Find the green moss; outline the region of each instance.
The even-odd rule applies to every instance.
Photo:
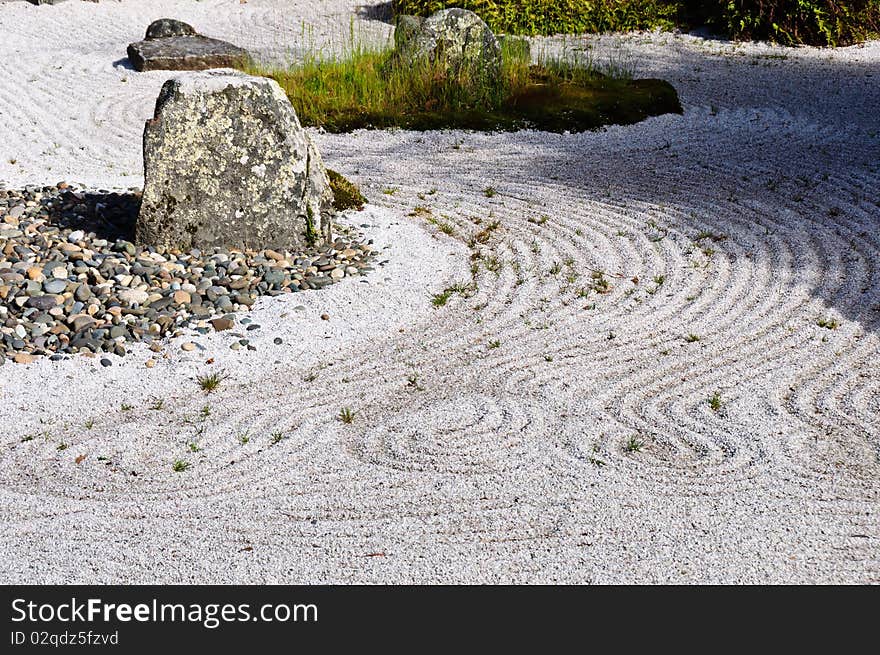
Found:
[[[317,243],[319,235],[315,227],[313,211],[311,205],[307,205],[306,210],[306,226],[305,237],[308,246],[313,246]]]
[[[358,187],[346,178],[334,170],[327,169],[327,173],[330,181],[330,186],[334,196],[333,206],[338,211],[344,211],[348,209],[362,209],[367,200],[363,195]]]
[[[506,39],[502,46],[503,61],[501,83],[491,89],[481,88],[468,76],[454,77],[427,62],[422,66],[395,66],[393,51],[356,48],[346,55],[326,60],[310,60],[286,70],[250,70],[274,78],[286,92],[303,124],[322,127],[331,132],[345,132],[365,128],[387,129],[395,127],[416,130],[451,129],[471,129],[485,131],[511,131],[528,128],[557,132],[590,130],[609,124],[629,124],[658,114],[682,112],[675,88],[662,80],[631,80],[625,70],[615,70],[613,76],[599,71],[587,60],[563,63],[555,60],[546,60],[530,66],[527,50],[514,39]]]

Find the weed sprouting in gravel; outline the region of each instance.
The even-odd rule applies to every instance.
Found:
[[[819,327],[831,330],[837,329],[841,325],[838,321],[832,317],[833,318],[821,318],[816,321],[816,323]]]
[[[627,440],[624,447],[625,451],[631,453],[641,452],[645,445],[643,441],[636,435],[631,435]]]
[[[229,376],[222,371],[220,372],[215,372],[208,374],[203,374],[196,377],[197,381],[201,389],[206,393],[211,393],[217,390],[222,382]]]

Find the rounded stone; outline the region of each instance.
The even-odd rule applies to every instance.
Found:
[[[61,294],[66,290],[67,286],[67,281],[63,279],[55,279],[47,281],[43,284],[43,288],[47,293],[52,294]]]
[[[146,40],[183,36],[193,36],[197,34],[196,30],[190,25],[184,22],[175,19],[163,18],[154,21],[148,26],[145,37]]]

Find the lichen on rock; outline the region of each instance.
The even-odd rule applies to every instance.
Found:
[[[165,83],[157,100],[154,118],[147,122],[144,133],[145,183],[142,204],[136,227],[136,239],[142,244],[171,248],[220,247],[247,249],[272,248],[297,248],[330,240],[333,196],[321,156],[300,123],[289,101],[276,82],[229,69],[182,74]]]

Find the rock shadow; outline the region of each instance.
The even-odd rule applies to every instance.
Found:
[[[371,5],[364,5],[357,8],[357,15],[361,18],[367,20],[371,20],[383,22],[389,24],[393,24],[394,20],[394,13],[392,7],[392,2],[383,2],[383,3]]]
[[[133,242],[135,231],[135,226],[141,203],[141,193],[136,191],[74,190],[64,190],[57,196],[45,197],[40,201],[48,213],[50,223],[62,229],[81,230],[95,233],[96,237],[112,242],[120,239]]]

